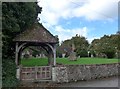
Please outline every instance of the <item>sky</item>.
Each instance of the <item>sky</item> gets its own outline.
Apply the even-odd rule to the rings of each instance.
[[[101,37],[105,35],[109,35],[114,34],[118,31],[118,4],[119,0],[38,0],[38,5],[43,8],[41,14],[37,14],[40,19],[40,23],[42,23],[44,27],[54,35],[58,35],[59,41],[61,42],[65,40],[70,39],[77,34],[81,36],[84,36],[89,42],[89,43],[94,39],[100,38]]]

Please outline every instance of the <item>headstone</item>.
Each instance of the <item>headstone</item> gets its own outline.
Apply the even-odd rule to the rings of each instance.
[[[73,61],[77,60],[76,53],[77,52],[71,52],[69,58],[72,62]]]
[[[36,58],[38,58],[38,55],[36,55]]]
[[[72,50],[69,57],[69,60],[74,61],[76,61],[77,60],[76,53],[75,51],[74,53],[75,47],[74,43],[73,45],[72,43]]]
[[[41,54],[39,54],[39,58],[41,58]]]
[[[22,52],[21,58],[24,58],[25,52]]]
[[[65,55],[67,54],[63,53],[62,56],[62,58],[65,58]]]
[[[43,56],[44,59],[46,57],[44,53]]]
[[[77,57],[80,58],[80,55]]]
[[[91,56],[92,59],[94,57],[92,53]]]

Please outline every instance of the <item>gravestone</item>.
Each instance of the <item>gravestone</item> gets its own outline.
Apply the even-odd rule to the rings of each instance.
[[[76,53],[75,51],[74,53],[75,47],[74,43],[73,45],[72,43],[72,50],[69,57],[69,60],[74,61],[76,61],[77,60]]]
[[[67,54],[63,53],[62,56],[62,58],[65,58],[65,55]]]

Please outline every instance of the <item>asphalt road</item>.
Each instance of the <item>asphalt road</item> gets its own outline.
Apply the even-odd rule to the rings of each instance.
[[[110,77],[112,78],[99,79],[95,80],[83,81],[76,82],[68,83],[60,84],[60,87],[118,87],[118,86],[120,83],[117,81],[119,81],[118,77]]]
[[[117,88],[111,88],[114,87],[120,87],[117,85],[120,85],[118,77],[109,77],[111,78],[98,79],[86,81],[80,81],[68,83],[57,84],[55,83],[28,83],[24,85],[23,85],[19,87],[24,87],[24,89],[28,89],[29,86],[29,89],[33,89],[33,87],[36,88],[34,87],[39,87],[35,89],[40,89],[40,87],[49,87],[47,88],[43,88],[46,89],[50,89],[48,88],[53,89],[66,89],[66,87],[70,87],[67,89],[75,89],[73,88],[78,89],[80,88],[79,87],[84,87],[82,88],[84,89],[88,88],[86,89],[95,89],[99,87],[102,87],[98,89],[100,89],[103,87],[108,87],[110,88],[102,88],[104,89],[119,89]],[[96,88],[92,88],[92,87],[96,87]],[[83,89],[81,88],[79,89]],[[53,88],[50,88],[51,87]]]

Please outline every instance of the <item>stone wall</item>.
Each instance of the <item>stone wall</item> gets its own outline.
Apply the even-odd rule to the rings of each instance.
[[[68,82],[82,80],[88,80],[107,77],[118,75],[118,70],[119,64],[117,63],[113,64],[104,64],[88,65],[66,65],[63,67],[54,67],[54,81],[62,83],[63,82]]]
[[[67,68],[65,67],[53,67],[52,70],[52,78],[53,82],[68,82]]]

